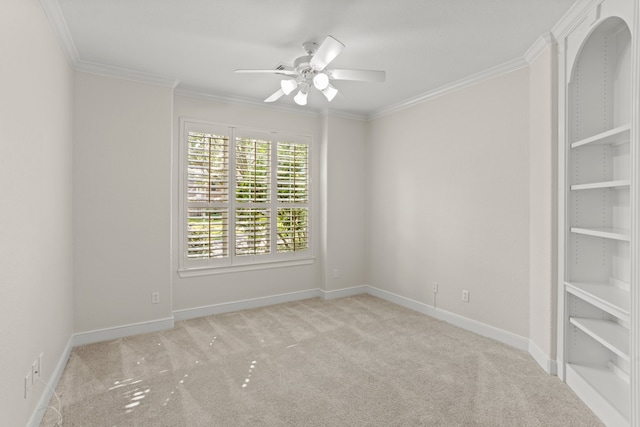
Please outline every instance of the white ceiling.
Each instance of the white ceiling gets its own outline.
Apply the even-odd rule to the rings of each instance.
[[[319,110],[329,107],[332,111],[361,116],[367,116],[496,66],[520,59],[540,36],[547,34],[571,6],[575,0],[140,0],[41,0],[50,9],[57,1],[79,63],[111,67],[143,73],[178,82],[178,89],[191,90],[224,98],[261,101],[278,89],[281,76],[265,74],[237,74],[232,71],[238,68],[273,68],[280,63],[292,64],[294,59],[305,54],[301,44],[306,41],[321,41],[330,34],[347,46],[330,67],[383,70],[387,72],[386,83],[372,83],[342,81],[334,82],[341,93],[329,104],[319,92],[311,93],[306,109]],[[294,105],[290,96],[281,98],[276,105]],[[54,27],[61,31],[60,20]]]

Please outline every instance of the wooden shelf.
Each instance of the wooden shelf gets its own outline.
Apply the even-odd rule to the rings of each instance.
[[[598,237],[606,238],[614,240],[626,241],[630,241],[630,236],[628,231],[622,229],[616,228],[593,228],[575,227],[571,227],[570,230],[573,233]]]
[[[626,322],[630,322],[630,292],[626,290],[604,283],[586,283],[566,282],[565,287],[566,291],[577,297],[610,314]]]
[[[629,362],[629,330],[622,326],[612,321],[600,319],[570,317],[569,322],[598,342],[623,359]]]
[[[614,181],[598,182],[593,183],[583,184],[579,184],[571,185],[570,189],[573,191],[579,190],[600,189],[605,189],[607,188],[617,190],[621,189],[630,188],[630,180],[618,180]]]
[[[614,145],[630,142],[630,125],[627,124],[598,134],[593,136],[576,141],[571,144],[571,148],[575,148],[591,144],[600,145]]]
[[[566,381],[576,393],[607,425],[624,426],[629,425],[630,407],[630,385],[613,372],[605,367],[586,366],[568,363],[566,367]]]

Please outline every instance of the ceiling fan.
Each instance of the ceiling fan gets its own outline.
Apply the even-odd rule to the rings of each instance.
[[[314,42],[304,42],[303,47],[307,54],[296,59],[293,66],[280,65],[273,69],[236,69],[235,73],[263,73],[284,75],[290,77],[281,81],[281,88],[263,101],[266,102],[274,102],[284,95],[288,95],[298,88],[298,93],[294,97],[294,101],[299,105],[306,105],[309,92],[312,87],[322,92],[330,103],[339,91],[331,84],[331,80],[348,80],[374,82],[384,82],[386,75],[385,71],[345,69],[330,69],[326,68],[340,53],[345,46],[339,41],[331,36],[327,36],[319,46]]]

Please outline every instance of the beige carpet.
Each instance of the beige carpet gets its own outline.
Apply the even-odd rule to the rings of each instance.
[[[600,422],[558,378],[546,374],[526,353],[368,295],[331,300],[314,299],[178,322],[172,330],[74,348],[56,389],[62,400],[63,426],[445,426],[601,426]],[[57,415],[48,409],[41,426],[55,426]]]

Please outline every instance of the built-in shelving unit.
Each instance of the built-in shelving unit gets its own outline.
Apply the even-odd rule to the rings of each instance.
[[[633,218],[637,213],[634,152],[636,152],[631,90],[635,67],[632,63],[632,53],[635,47],[631,26],[635,15],[634,0],[604,0],[594,3],[594,9],[560,43],[563,47],[560,79],[564,87],[561,101],[561,188],[560,283],[560,326],[559,373],[567,383],[608,426],[638,426],[637,410],[633,410],[632,393],[638,367],[632,339],[632,327],[635,317],[632,301],[637,289],[633,274],[637,261]]]

